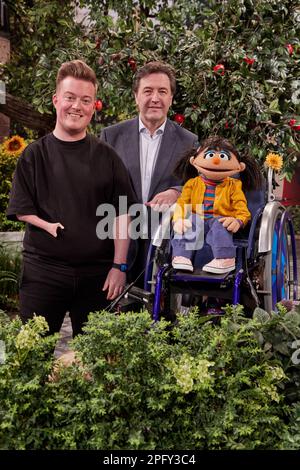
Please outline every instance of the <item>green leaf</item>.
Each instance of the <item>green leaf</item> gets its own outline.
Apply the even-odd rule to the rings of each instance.
[[[268,108],[270,112],[278,114],[282,114],[280,110],[279,109],[279,101],[277,97],[276,99],[275,99],[269,104],[269,108]]]
[[[253,313],[253,319],[257,320],[261,323],[265,323],[269,321],[270,319],[270,314],[264,310],[259,307],[256,307]]]

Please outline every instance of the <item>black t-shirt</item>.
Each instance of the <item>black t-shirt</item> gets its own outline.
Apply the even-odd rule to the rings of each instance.
[[[27,258],[44,260],[61,266],[88,267],[110,264],[113,258],[114,248],[114,241],[110,239],[100,240],[96,235],[96,226],[103,217],[95,215],[100,204],[111,204],[116,209],[116,217],[125,211],[119,211],[119,196],[127,196],[128,207],[135,202],[127,171],[121,160],[112,148],[92,135],[88,135],[80,141],[68,142],[59,140],[52,134],[48,134],[27,147],[19,159],[15,173],[7,213],[8,218],[16,219],[16,215],[36,215],[49,222],[59,222],[66,228],[56,239],[47,232],[28,223],[24,239],[24,254]]]

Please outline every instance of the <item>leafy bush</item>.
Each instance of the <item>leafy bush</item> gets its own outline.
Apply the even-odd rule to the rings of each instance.
[[[3,315],[0,319],[0,338],[5,346],[5,362],[0,364],[0,449],[21,449],[42,447],[43,440],[42,436],[47,434],[48,411],[47,390],[44,386],[51,370],[53,361],[52,354],[56,337],[42,337],[47,330],[47,325],[43,317],[37,317],[24,326],[18,318],[11,321]],[[44,424],[40,430],[40,423]]]
[[[274,360],[282,365],[282,367],[288,379],[285,383],[284,392],[286,398],[291,402],[300,401],[300,365],[293,358],[293,354],[297,356],[297,350],[300,346],[300,307],[293,307],[289,312],[282,304],[277,304],[278,309],[278,313],[271,312],[270,314],[260,309],[256,309],[254,313],[254,319],[259,322],[259,328],[257,331],[257,338],[261,347],[265,351],[267,359]]]
[[[96,381],[93,398],[98,402],[92,414],[96,412],[98,425],[90,427],[93,433],[89,442],[90,448],[99,448],[214,449],[273,448],[283,424],[279,416],[281,398],[277,389],[284,377],[281,368],[267,362],[253,335],[253,325],[238,314],[231,313],[221,320],[220,326],[214,326],[210,321],[203,324],[203,319],[195,314],[179,318],[179,323],[172,331],[168,330],[165,323],[160,323],[151,329],[151,322],[146,314],[132,315],[92,317],[87,327],[87,335],[77,339],[77,347],[82,353],[83,361],[88,367]]]
[[[0,366],[0,448],[6,449],[265,449],[279,447],[281,435],[288,431],[284,419],[284,400],[282,389],[286,379],[279,361],[267,358],[255,335],[260,322],[244,318],[240,308],[229,309],[218,326],[194,313],[188,316],[181,316],[173,329],[164,321],[153,324],[147,313],[128,313],[117,316],[106,312],[91,314],[84,334],[73,341],[81,361],[69,367],[56,369],[55,380],[48,379],[53,363],[51,356],[54,338],[43,336],[44,327],[40,318],[33,319],[26,327],[21,327],[20,321],[2,322],[0,338],[5,341],[7,352],[6,363]]]
[[[290,415],[290,422],[289,429],[284,433],[280,448],[286,450],[300,450],[300,402],[292,404]]]

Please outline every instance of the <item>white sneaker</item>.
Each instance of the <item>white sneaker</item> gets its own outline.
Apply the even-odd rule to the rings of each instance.
[[[202,270],[208,272],[216,274],[224,274],[231,271],[235,270],[235,258],[221,259],[219,259],[215,258],[210,262],[203,266]]]
[[[175,256],[172,260],[172,266],[174,269],[188,271],[193,272],[193,266],[191,260],[185,257],[181,256]]]

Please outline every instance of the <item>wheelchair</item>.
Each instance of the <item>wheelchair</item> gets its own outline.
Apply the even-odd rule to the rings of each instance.
[[[174,270],[171,264],[170,217],[165,217],[156,232],[148,251],[144,280],[144,290],[132,295],[147,302],[144,305],[150,312],[154,321],[158,321],[162,316],[172,321],[176,318],[176,313],[181,312],[186,313],[192,306],[209,307],[209,302],[220,305],[231,304],[244,304],[245,313],[251,315],[255,307],[260,307],[269,312],[276,309],[276,304],[282,300],[297,300],[297,266],[295,236],[292,220],[287,210],[275,197],[273,192],[275,185],[273,170],[269,168],[267,182],[262,190],[245,192],[248,204],[252,217],[246,228],[240,230],[234,237],[234,243],[236,247],[236,270],[225,274],[212,274],[202,271],[201,267],[213,258],[210,246],[205,244],[203,248],[195,253],[193,272]]]

